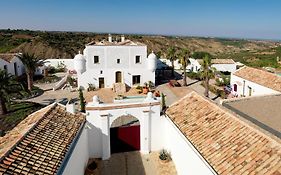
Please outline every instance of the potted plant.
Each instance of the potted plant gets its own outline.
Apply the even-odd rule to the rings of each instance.
[[[148,87],[148,85],[145,81],[144,85],[143,90],[142,90],[144,94],[147,94],[149,90]]]
[[[89,164],[88,165],[86,169],[86,172],[89,174],[96,174],[97,172],[97,163],[94,161],[93,161]]]
[[[147,85],[149,89],[149,91],[152,91],[153,86],[153,82],[152,81],[148,81]]]
[[[141,94],[143,90],[143,88],[142,87],[138,85],[136,88],[138,93]]]
[[[169,154],[166,150],[162,149],[164,150],[161,150],[159,154],[159,158],[162,162],[166,163],[170,161],[171,159],[170,155]]]

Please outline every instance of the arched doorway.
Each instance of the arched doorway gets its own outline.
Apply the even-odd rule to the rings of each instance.
[[[234,92],[237,92],[237,84],[234,84],[233,89],[234,87]]]
[[[111,126],[110,131],[110,142],[111,154],[116,153],[132,151],[140,150],[140,123],[138,119],[131,115],[123,115],[114,120]]]
[[[122,81],[122,75],[121,71],[117,71],[115,74],[115,81],[116,79],[115,83],[121,83]]]

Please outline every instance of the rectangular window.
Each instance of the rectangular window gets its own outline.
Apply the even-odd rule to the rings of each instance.
[[[117,64],[120,64],[120,59],[117,59]]]
[[[132,76],[133,84],[134,85],[140,84],[140,75],[134,75]]]
[[[95,64],[99,63],[99,56],[94,56],[94,64]]]
[[[103,72],[104,71],[100,70],[100,74],[103,74]]]
[[[136,56],[135,58],[135,62],[136,64],[141,63],[141,59],[140,56]]]

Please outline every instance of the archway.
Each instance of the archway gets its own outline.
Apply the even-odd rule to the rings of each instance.
[[[117,71],[115,74],[115,83],[121,83],[122,81],[122,75],[121,71]]]
[[[110,131],[110,142],[111,154],[116,153],[122,152],[135,151],[140,150],[140,124],[139,120],[135,117],[131,115],[123,115],[114,120],[111,126]]]

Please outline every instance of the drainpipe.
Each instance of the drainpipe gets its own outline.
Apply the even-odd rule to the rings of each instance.
[[[245,80],[243,80],[243,98],[245,95]]]

